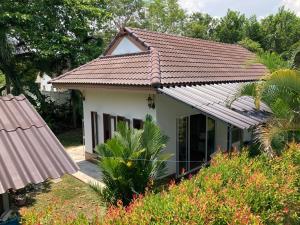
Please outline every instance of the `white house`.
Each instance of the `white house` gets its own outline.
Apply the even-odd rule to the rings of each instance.
[[[116,37],[102,56],[82,66],[60,76],[51,81],[54,86],[60,88],[79,89],[84,97],[84,127],[86,152],[87,157],[93,156],[94,147],[98,144],[104,142],[111,137],[119,121],[126,121],[131,127],[139,129],[143,126],[143,120],[147,114],[151,115],[170,139],[166,151],[172,153],[173,157],[168,163],[168,173],[179,175],[183,168],[187,171],[193,171],[210,159],[211,154],[219,148],[226,150],[252,140],[252,128],[265,120],[268,113],[267,107],[263,107],[260,111],[256,111],[252,99],[247,97],[241,98],[230,107],[228,105],[228,99],[233,96],[243,83],[256,81],[266,72],[266,68],[260,64],[250,64],[246,62],[256,56],[240,46],[153,32],[131,28],[124,28]]]
[[[53,102],[57,105],[70,104],[71,94],[70,96],[70,91],[65,89],[58,89],[54,87],[53,87],[52,83],[49,83],[49,80],[50,82],[52,78],[48,75],[45,73],[43,73],[42,76],[39,74],[38,74],[35,82],[39,87],[41,94],[45,96],[47,100]]]
[[[40,91],[44,91],[51,92],[49,91],[56,92],[57,90],[57,89],[53,87],[54,86],[50,83],[48,83],[52,78],[48,75],[44,73],[43,73],[41,77],[40,74],[38,74],[36,79],[35,84],[36,82],[39,86]]]

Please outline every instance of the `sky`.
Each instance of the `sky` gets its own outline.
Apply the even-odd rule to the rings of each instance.
[[[243,13],[247,16],[255,15],[259,18],[263,18],[269,15],[269,14],[276,13],[280,6],[284,6],[289,9],[293,10],[300,17],[300,0],[179,0],[180,5],[189,13],[198,12],[202,12],[207,13],[215,17],[221,17],[225,15],[228,8],[239,11]]]

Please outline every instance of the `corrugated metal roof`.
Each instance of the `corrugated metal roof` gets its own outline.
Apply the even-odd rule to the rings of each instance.
[[[67,154],[63,147],[47,125],[29,102],[23,95],[17,96],[8,95],[4,97],[0,97],[0,180],[0,195],[10,189],[18,189],[23,187],[30,183],[39,183],[44,181],[49,178],[57,178],[67,173],[70,174],[74,173],[78,170],[77,166]]]
[[[51,83],[63,86],[64,84],[117,85],[140,85],[147,86],[151,85],[158,86],[207,83],[212,82],[219,82],[254,81],[260,79],[267,71],[266,67],[259,63],[248,63],[257,56],[240,45],[226,44],[218,42],[154,32],[132,28],[124,28],[110,46],[111,47],[116,43],[118,38],[122,38],[125,35],[132,37],[139,43],[145,46],[145,52],[120,55],[106,55],[53,79]]]
[[[202,85],[184,86],[168,87],[160,88],[159,91],[167,95],[185,103],[194,107],[212,116],[220,119],[226,122],[242,129],[247,129],[251,127],[259,124],[265,121],[270,113],[270,109],[266,105],[262,103],[260,110],[256,110],[253,99],[251,97],[245,96],[238,98],[229,108],[228,102],[237,92],[240,88],[245,82],[241,83],[230,83],[212,84]]]

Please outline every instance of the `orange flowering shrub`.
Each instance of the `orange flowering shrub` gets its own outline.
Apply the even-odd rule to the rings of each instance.
[[[52,208],[48,208],[41,212],[30,211],[23,216],[21,224],[30,225],[42,224],[71,225],[96,225],[105,224],[120,225],[126,224],[130,225],[159,224],[238,224],[244,225],[251,224],[286,224],[293,225],[300,224],[300,147],[293,144],[283,155],[271,160],[261,155],[251,159],[246,152],[231,155],[217,154],[213,160],[210,167],[203,169],[196,175],[176,185],[175,182],[170,182],[168,188],[157,194],[148,193],[144,196],[134,196],[134,200],[126,208],[120,200],[116,205],[108,208],[105,218],[99,218],[96,214],[93,220],[89,219],[83,215],[77,215],[74,208],[74,215],[67,215],[63,218],[56,217]]]
[[[255,158],[249,158],[247,153],[235,154],[231,156],[219,154],[213,159],[211,166],[200,171],[196,176],[177,185],[171,183],[169,189],[157,194],[146,194],[146,196],[139,196],[127,207],[123,207],[121,201],[117,207],[113,206],[109,208],[102,224],[128,224],[132,225],[137,224],[141,225],[144,224],[300,224],[300,146],[292,145],[283,155],[271,160],[263,156],[259,156]]]

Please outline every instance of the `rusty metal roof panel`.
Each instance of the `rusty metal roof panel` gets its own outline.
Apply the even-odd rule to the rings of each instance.
[[[240,88],[246,82],[242,83],[228,83],[214,84],[198,85],[186,86],[164,87],[159,89],[159,91],[167,95],[185,103],[194,107],[212,116],[220,119],[226,122],[238,127],[242,129],[247,129],[254,126],[259,124],[265,121],[271,112],[269,108],[263,103],[260,110],[256,110],[253,99],[250,97],[244,96],[239,98],[229,107],[228,105],[229,101],[237,92]]]
[[[74,173],[78,170],[77,166],[67,154],[62,146],[50,129],[29,102],[23,95],[17,96],[8,95],[4,97],[0,97],[0,180],[0,194],[5,192],[9,189],[18,189],[23,187],[30,183],[39,183],[44,181],[49,178],[57,178],[67,173],[70,174]]]

